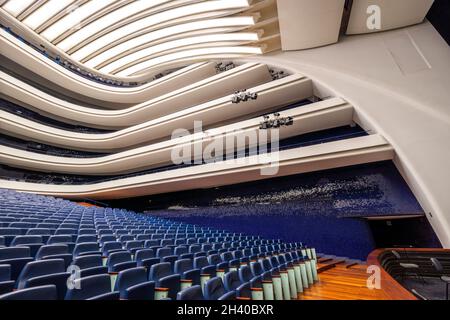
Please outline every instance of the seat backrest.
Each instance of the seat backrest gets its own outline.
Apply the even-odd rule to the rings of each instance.
[[[135,267],[137,268],[132,268],[120,271],[116,280],[115,285],[114,291],[124,292],[128,288],[135,285],[148,281],[147,276],[146,267]]]
[[[72,261],[72,265],[78,266],[81,270],[82,270],[90,268],[102,266],[102,257],[99,255],[84,255],[86,256],[81,256],[77,257]]]
[[[115,242],[117,241],[115,236],[111,234],[107,234],[109,235],[104,235],[100,236],[99,241],[100,243],[111,242]]]
[[[17,280],[16,285],[17,289],[21,289],[25,288],[26,281],[32,278],[56,273],[60,273],[65,272],[65,264],[63,259],[50,259],[48,260],[42,260],[30,262],[25,265],[20,274]]]
[[[177,293],[177,300],[204,300],[204,298],[202,290],[200,285],[195,285],[181,291]]]
[[[220,277],[214,277],[206,282],[204,292],[206,301],[207,300],[216,300],[218,299],[226,293],[222,280]]]
[[[214,265],[216,265],[222,262],[222,261],[219,254],[213,254],[209,256],[208,255],[208,260],[209,264]]]
[[[44,228],[30,228],[32,229],[28,229],[28,232],[27,230],[26,235],[51,235],[52,233],[50,229]]]
[[[134,240],[134,236],[130,235],[122,235],[119,237],[119,241],[123,243],[125,243],[125,242]]]
[[[60,228],[55,231],[55,235],[76,235],[78,234],[78,230],[73,228]]]
[[[167,246],[172,245],[174,244],[174,240],[172,239],[163,239],[160,241],[160,245],[163,246]]]
[[[140,249],[135,252],[135,260],[139,262],[147,259],[154,258],[154,251],[151,249]]]
[[[11,265],[7,264],[0,264],[0,282],[6,281],[10,281],[11,279]]]
[[[192,270],[193,268],[193,264],[191,259],[182,259],[175,261],[174,267],[174,271],[176,274],[180,274],[180,275],[189,270]]]
[[[3,227],[1,228],[0,229],[0,235],[7,236],[21,235],[22,233],[22,229],[18,228],[7,227]]]
[[[143,247],[143,242],[141,241],[135,240],[131,240],[133,241],[127,241],[125,244],[126,249],[130,250]]]
[[[97,242],[97,238],[96,235],[79,235],[76,240],[76,243],[86,243],[88,242],[92,243],[93,242]]]
[[[77,256],[83,253],[100,251],[99,250],[99,247],[97,242],[89,242],[85,243],[80,243],[76,244],[72,255]]]
[[[68,246],[64,244],[53,244],[51,245],[45,245],[39,248],[36,254],[36,259],[39,260],[46,256],[56,255],[63,254],[67,254],[68,252]]]
[[[189,253],[196,253],[201,251],[201,246],[197,244],[192,244],[194,245],[190,245],[189,249]]]
[[[80,229],[78,234],[81,235],[96,235],[96,230],[94,229]]]
[[[171,265],[169,262],[161,262],[163,263],[158,263],[151,266],[150,270],[149,277],[150,280],[157,281],[162,278],[168,276],[172,274]]]
[[[75,284],[72,288],[68,288],[66,295],[65,300],[83,300],[111,292],[111,283],[110,276],[106,274],[102,274],[100,275],[96,275],[84,277],[79,279],[75,280]]]
[[[260,275],[264,272],[262,266],[260,262],[259,261],[257,262],[251,262],[250,264],[250,268],[253,275],[253,276],[257,276]]]
[[[233,256],[231,252],[225,252],[221,254],[221,257],[222,261],[226,262],[232,260],[233,258]]]
[[[130,253],[126,251],[120,251],[118,252],[114,252],[109,255],[107,261],[107,265],[109,266],[113,266],[119,263],[127,262],[132,261],[132,258]]]
[[[239,276],[239,278],[242,283],[250,281],[252,278],[253,277],[249,266],[245,265],[240,267],[238,272]]]
[[[226,273],[224,277],[224,284],[226,291],[230,291],[234,290],[240,286],[241,285],[241,281],[239,280],[239,276],[237,271],[231,271],[227,273]]]
[[[109,242],[105,242],[102,247],[102,252],[107,255],[110,251],[115,250],[119,250],[123,249],[122,244],[122,243],[116,241],[113,241]]]
[[[276,256],[273,256],[269,258],[269,260],[273,268],[277,267],[279,266],[279,262]]]
[[[184,254],[188,253],[188,248],[185,246],[179,246],[174,249],[174,254],[178,256]]]
[[[204,256],[200,256],[202,257],[198,257],[194,258],[194,268],[202,268],[208,266],[209,266],[209,264],[207,258]]]
[[[15,236],[10,245],[11,246],[15,246],[25,244],[38,244],[43,242],[43,240],[41,236],[37,235],[26,235],[22,236]]]
[[[160,258],[172,255],[172,249],[167,247],[163,247],[165,248],[161,248],[157,249],[156,254],[156,256]]]
[[[19,258],[24,258],[29,257],[31,256],[30,249],[29,247],[7,247],[3,248],[0,248],[0,261],[3,260]]]
[[[70,243],[74,240],[73,239],[71,235],[53,235],[55,236],[50,236],[47,242],[47,244],[51,244],[66,243]]]
[[[57,300],[57,290],[55,285],[45,285],[47,286],[42,286],[24,289],[9,293],[0,296],[0,300]]]

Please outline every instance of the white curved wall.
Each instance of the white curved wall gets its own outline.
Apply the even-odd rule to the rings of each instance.
[[[248,63],[230,70],[191,84],[187,86],[125,109],[117,110],[103,110],[81,106],[55,97],[32,86],[0,70],[0,84],[2,88],[1,94],[10,97],[19,102],[35,109],[40,113],[52,118],[61,119],[62,121],[81,124],[91,127],[110,129],[119,129],[151,120],[200,104],[231,94],[235,91],[244,88],[248,88],[272,81],[268,68],[264,64]]]
[[[395,163],[418,200],[444,247],[450,247],[450,198],[447,193],[450,188],[450,148],[447,147],[450,140],[450,48],[429,22],[412,27],[365,36],[347,37],[335,45],[304,51],[278,53],[253,59],[264,63],[282,66],[291,70],[301,72],[314,80],[315,83],[332,89],[335,95],[343,97],[353,105],[358,117],[365,128],[382,134],[392,145],[396,151]]]

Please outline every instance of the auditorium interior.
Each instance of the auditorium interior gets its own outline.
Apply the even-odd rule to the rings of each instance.
[[[450,1],[441,0],[0,0],[0,305],[3,300],[231,300],[241,301],[302,300],[450,300]]]

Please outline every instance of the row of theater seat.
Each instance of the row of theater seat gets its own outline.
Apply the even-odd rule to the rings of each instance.
[[[106,208],[86,208],[65,200],[20,193],[7,190],[0,190],[0,286],[0,299],[42,298],[55,299],[137,299],[143,300],[170,299],[292,299],[319,279],[316,270],[316,254],[314,249],[305,248],[301,243],[289,243],[185,224],[125,210]]]

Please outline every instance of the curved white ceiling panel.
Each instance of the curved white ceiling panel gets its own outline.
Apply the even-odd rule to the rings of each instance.
[[[156,0],[152,1],[139,1],[133,2],[119,9],[108,14],[84,27],[71,35],[59,43],[58,42],[58,47],[65,51],[70,50],[75,44],[85,40],[95,34],[117,22],[129,17],[135,14],[158,6],[165,3],[170,2],[170,0]]]
[[[248,27],[254,25],[255,21],[253,17],[229,17],[227,18],[221,18],[191,22],[157,30],[131,39],[116,46],[84,62],[85,65],[89,67],[94,68],[108,60],[109,60],[128,51],[151,42],[165,39],[182,34],[188,34],[195,31],[231,27]]]
[[[43,24],[59,12],[67,7],[75,1],[73,0],[50,0],[44,4],[27,17],[22,22],[33,30],[37,28]]]
[[[76,25],[80,24],[83,19],[87,18],[93,14],[113,3],[115,1],[105,0],[92,0],[81,6],[75,9],[67,15],[42,32],[41,35],[48,40],[52,41],[65,32],[70,29],[79,27]]]
[[[3,6],[3,10],[4,9],[9,13],[14,16],[17,16],[25,10],[36,1],[34,0],[19,0],[21,1],[15,0],[9,0],[11,1],[7,1]]]
[[[72,58],[76,60],[80,60],[90,55],[115,41],[139,31],[165,22],[169,22],[173,20],[197,14],[222,10],[244,8],[248,6],[248,0],[227,0],[225,1],[211,1],[182,7],[166,11],[143,18],[111,32],[95,40],[73,54],[72,53]],[[74,46],[79,42],[74,38],[74,42],[68,45]]]
[[[254,30],[255,24],[265,17],[262,10],[269,6],[276,12],[273,1],[261,0],[55,0],[41,1],[12,0],[0,3],[3,24],[11,29],[36,48],[42,48],[48,56],[93,76],[93,79],[101,78],[133,83],[139,78],[144,83],[154,76],[149,70],[159,72],[180,67],[205,60],[235,58],[263,53],[267,39],[259,37],[265,30]],[[133,77],[137,72],[139,77]]]
[[[182,47],[201,44],[206,45],[209,43],[220,42],[254,42],[259,40],[258,34],[254,33],[231,33],[229,34],[217,34],[186,38],[164,43],[144,49],[128,55],[100,69],[100,71],[107,73],[115,73],[114,71],[126,65],[130,64],[148,56]],[[239,47],[241,50],[243,47]]]

